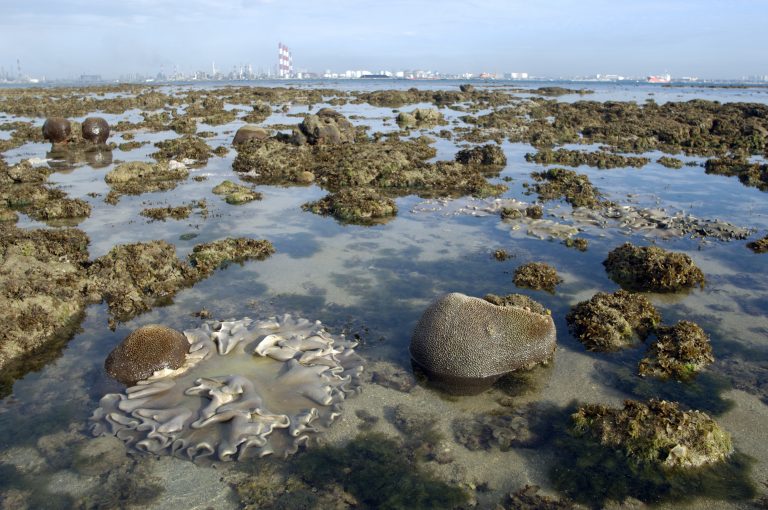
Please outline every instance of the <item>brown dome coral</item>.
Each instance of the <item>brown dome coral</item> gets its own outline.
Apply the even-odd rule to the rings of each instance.
[[[183,365],[189,348],[189,343],[184,335],[179,331],[160,325],[153,324],[138,328],[126,337],[108,356],[105,362],[105,368],[108,374],[123,384],[132,385],[141,380],[149,378],[155,372],[164,368],[177,369]]]
[[[410,345],[410,353],[415,364],[426,372],[429,377],[451,391],[461,393],[485,388],[503,375],[512,371],[530,368],[551,358],[556,346],[556,331],[552,317],[517,306],[500,306],[485,300],[458,293],[450,293],[439,298],[430,305],[417,323]]]
[[[309,439],[311,433],[328,426],[341,412],[340,403],[359,390],[363,361],[354,351],[356,343],[328,334],[320,323],[285,315],[279,319],[273,318],[257,321],[248,318],[230,321],[209,321],[200,328],[183,332],[191,345],[183,366],[174,371],[163,370],[120,393],[104,395],[92,417],[94,435],[114,435],[140,450],[195,460],[227,461],[271,454],[290,455]]]

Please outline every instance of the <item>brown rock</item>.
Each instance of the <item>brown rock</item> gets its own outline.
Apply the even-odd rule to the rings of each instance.
[[[269,138],[270,134],[268,130],[260,127],[249,124],[246,124],[238,129],[234,137],[232,144],[236,146],[251,140],[263,140]]]
[[[43,136],[44,138],[54,144],[59,144],[67,141],[72,132],[70,123],[67,119],[60,117],[51,117],[46,120],[42,128]]]
[[[87,117],[82,124],[82,135],[84,139],[92,143],[101,144],[105,143],[110,133],[110,127],[106,120],[100,117]]]

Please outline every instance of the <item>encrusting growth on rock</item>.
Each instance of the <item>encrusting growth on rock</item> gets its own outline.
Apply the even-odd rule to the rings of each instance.
[[[627,242],[611,251],[603,263],[609,276],[627,290],[659,292],[674,292],[679,290],[696,286],[703,286],[705,280],[702,272],[687,254],[676,252],[670,252],[656,246],[639,247]]]
[[[685,380],[690,378],[706,366],[714,362],[711,345],[707,334],[695,323],[683,320],[672,326],[661,326],[656,328],[655,332],[657,339],[649,346],[647,356],[639,362],[639,374],[645,376],[670,377],[680,380]]]

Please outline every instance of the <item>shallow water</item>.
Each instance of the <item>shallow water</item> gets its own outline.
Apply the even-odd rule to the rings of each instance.
[[[768,406],[756,395],[737,389],[721,363],[743,359],[746,372],[768,360],[768,275],[765,255],[752,254],[743,241],[722,242],[694,239],[652,240],[664,248],[688,253],[707,276],[707,286],[684,293],[649,296],[669,325],[681,319],[695,320],[710,335],[717,363],[693,383],[647,383],[632,374],[645,349],[639,347],[617,355],[590,353],[569,333],[564,317],[572,305],[599,291],[617,290],[601,264],[609,250],[626,241],[647,245],[649,239],[611,229],[588,229],[589,250],[581,254],[555,241],[537,239],[492,215],[450,214],[450,204],[425,213],[422,199],[412,196],[397,198],[398,216],[387,224],[369,227],[346,225],[301,210],[301,204],[326,195],[318,186],[292,187],[258,186],[264,199],[232,207],[210,191],[218,182],[235,177],[231,167],[235,151],[191,172],[208,178],[201,182],[188,179],[172,191],[121,197],[116,207],[102,202],[108,190],[103,177],[115,164],[96,169],[86,164],[52,175],[49,181],[93,205],[92,215],[78,226],[89,235],[91,259],[105,254],[116,244],[163,239],[176,245],[179,256],[187,255],[194,245],[234,235],[270,240],[277,250],[268,260],[232,264],[176,296],[170,305],[156,308],[109,331],[105,305],[90,306],[80,330],[53,362],[15,382],[13,393],[0,403],[0,498],[56,508],[65,507],[82,496],[117,489],[72,467],[72,460],[87,441],[80,434],[103,394],[121,389],[102,370],[104,358],[130,331],[144,324],[161,323],[180,329],[194,329],[202,321],[193,314],[205,307],[216,318],[264,317],[285,313],[322,321],[333,332],[360,336],[358,352],[375,367],[384,362],[411,371],[407,349],[413,327],[430,300],[449,291],[472,295],[525,293],[551,309],[558,333],[558,349],[551,365],[536,369],[522,382],[509,381],[477,396],[448,398],[420,385],[408,394],[376,384],[366,384],[361,394],[345,403],[345,413],[321,437],[326,444],[341,443],[357,435],[360,409],[380,418],[373,429],[397,436],[391,421],[392,408],[402,404],[416,414],[431,414],[436,429],[444,434],[454,462],[429,465],[444,479],[478,490],[474,495],[480,507],[489,507],[527,483],[540,485],[547,494],[558,494],[548,473],[558,461],[556,448],[548,441],[538,446],[472,451],[454,441],[454,420],[501,409],[500,398],[514,409],[533,402],[563,411],[574,402],[620,405],[623,399],[659,396],[710,412],[732,434],[737,451],[753,457],[749,479],[760,489],[768,479]],[[755,230],[753,240],[768,230],[768,202],[763,192],[742,186],[736,178],[706,175],[700,166],[673,170],[652,163],[639,170],[578,168],[611,200],[646,207],[665,207],[708,219],[716,217]],[[235,508],[239,505],[226,477],[239,466],[199,467],[185,460],[137,455],[139,463],[120,477],[151,479],[162,488],[158,496],[135,507]],[[679,101],[700,98],[728,101],[768,102],[765,90],[682,88],[589,83],[570,86],[596,89],[596,94],[575,99]],[[531,260],[551,263],[565,280],[553,294],[516,288],[511,279],[516,267]],[[503,143],[508,165],[500,176],[513,178],[504,197],[532,202],[522,186],[540,166],[524,162],[530,145]],[[137,214],[145,207],[178,204],[206,198],[209,216],[151,222]],[[378,131],[396,130],[391,109],[349,104],[335,109]],[[29,144],[4,154],[9,164],[24,158],[46,158],[47,144]],[[198,131],[215,131],[209,146],[227,145],[242,120],[221,127],[198,125]],[[323,88],[410,88],[414,83],[388,82],[380,85],[324,81]],[[114,161],[146,159],[155,149],[152,143],[130,152],[113,151]],[[454,142],[436,137],[438,159],[452,159],[458,147]],[[177,136],[173,132],[138,133],[135,140],[152,142]],[[741,506],[744,502],[693,500],[701,508]],[[264,124],[298,123],[298,118],[275,113]],[[494,249],[506,249],[513,257],[501,263],[492,258]],[[18,226],[36,227],[45,225],[22,216]],[[109,118],[109,122],[137,117],[135,111]],[[419,83],[420,88],[451,88],[447,84]],[[443,108],[449,122],[462,114]],[[288,113],[305,113],[308,107],[296,105]],[[661,153],[647,154],[654,162]]]

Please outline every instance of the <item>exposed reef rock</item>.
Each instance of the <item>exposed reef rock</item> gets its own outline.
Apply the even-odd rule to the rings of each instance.
[[[661,326],[654,329],[657,339],[649,346],[647,356],[640,361],[638,369],[640,375],[685,380],[689,379],[705,367],[714,361],[709,336],[695,323],[683,320],[672,326]]]
[[[397,124],[404,127],[429,127],[438,125],[447,124],[443,116],[438,110],[430,108],[417,108],[410,112],[400,112],[396,118]]]
[[[110,133],[110,127],[106,120],[100,117],[88,117],[83,122],[81,127],[82,133],[82,137],[88,142],[96,144],[104,144],[108,138]]]
[[[211,190],[215,194],[223,196],[226,202],[233,205],[238,205],[262,199],[262,194],[246,186],[239,184],[237,184],[229,180],[225,180]]]
[[[562,198],[574,207],[585,207],[594,209],[604,205],[601,195],[584,174],[579,174],[574,171],[560,168],[554,168],[541,172],[532,172],[531,177],[538,182],[533,186],[533,190],[538,194],[542,200],[550,200]]]
[[[355,343],[327,333],[320,323],[285,315],[281,319],[217,321],[208,321],[200,328],[183,332],[190,344],[183,366],[176,370],[161,370],[122,393],[104,395],[92,417],[94,435],[115,435],[133,447],[154,454],[171,455],[196,461],[231,461],[273,454],[283,456],[291,455],[315,433],[329,426],[340,413],[342,401],[359,391],[363,361],[354,351]]]
[[[270,133],[267,129],[254,125],[248,124],[239,128],[235,134],[232,143],[235,146],[239,145],[251,140],[264,140],[270,137]]]
[[[139,381],[149,378],[156,372],[163,369],[175,370],[183,365],[190,346],[185,336],[180,332],[162,325],[153,324],[140,327],[132,332],[116,347],[109,354],[105,362],[105,369],[110,376],[127,386],[133,386]]]
[[[502,148],[495,144],[487,144],[480,146],[461,150],[455,155],[455,160],[460,163],[470,165],[480,165],[504,167],[508,163]]]
[[[434,382],[449,391],[460,393],[484,389],[504,374],[514,371],[528,369],[540,363],[546,363],[553,355],[556,345],[556,332],[552,317],[515,306],[499,306],[482,299],[468,296],[458,293],[449,293],[435,300],[426,310],[416,325],[410,345],[411,360]]]
[[[705,168],[706,174],[712,174],[737,177],[741,183],[746,186],[758,188],[762,191],[768,191],[768,163],[751,162],[744,158],[732,158],[711,159],[706,161]]]
[[[159,161],[167,161],[174,160],[183,162],[195,166],[200,166],[206,164],[211,155],[213,154],[211,149],[203,139],[194,135],[183,135],[182,137],[158,142],[154,145],[161,149],[150,156]]]
[[[367,225],[381,223],[396,215],[397,209],[395,202],[390,198],[383,196],[373,189],[367,188],[346,188],[331,194],[317,201],[303,204],[302,208],[317,214],[330,215],[343,222]]]
[[[323,108],[314,115],[307,115],[299,125],[299,130],[309,144],[316,145],[351,143],[355,141],[356,133],[354,126],[341,114],[330,108]]]
[[[762,238],[752,242],[747,243],[747,247],[751,250],[756,253],[764,253],[768,252],[768,234]]]
[[[84,289],[84,264],[88,258],[88,236],[78,229],[20,229],[8,224],[0,224],[0,320],[4,325],[0,337],[0,399],[8,394],[13,379],[46,362],[56,355],[78,326],[86,304]],[[22,366],[12,365],[14,361],[22,359],[32,353],[37,353],[36,357]],[[46,356],[41,350],[51,351],[51,356]]]
[[[643,341],[661,321],[661,317],[655,308],[644,296],[620,290],[611,294],[599,291],[588,301],[583,301],[573,306],[566,319],[572,332],[585,346],[589,351],[614,351],[631,345],[636,337]]]
[[[180,182],[188,177],[189,172],[185,165],[176,161],[163,162],[152,164],[138,161],[121,164],[105,175],[105,180],[110,186],[111,190],[106,200],[112,203],[116,203],[120,195],[132,195],[155,191],[165,191],[175,188]]]
[[[264,260],[275,252],[274,246],[269,241],[246,238],[227,238],[222,240],[196,245],[189,256],[189,260],[196,270],[205,276],[210,275],[213,271],[230,263],[241,263],[247,260]]]
[[[591,436],[605,446],[620,450],[635,464],[661,465],[668,468],[692,468],[723,461],[733,452],[730,435],[705,413],[698,411],[682,411],[676,403],[652,399],[646,403],[626,399],[623,410],[596,404],[582,406],[572,417],[572,433],[578,436]]]
[[[72,133],[72,129],[70,123],[67,119],[60,117],[51,117],[46,120],[42,127],[42,131],[44,139],[49,141],[54,145],[58,145],[67,142]]]
[[[164,221],[169,218],[177,220],[188,218],[192,211],[192,205],[184,205],[182,206],[169,206],[157,208],[146,208],[141,211],[140,215],[156,221]]]
[[[182,288],[192,285],[199,278],[197,270],[176,256],[176,251],[174,246],[165,241],[152,241],[114,246],[108,254],[94,260],[88,269],[89,291],[103,298],[108,304],[110,313],[115,320],[123,322],[159,304],[170,302],[171,298]]]
[[[518,267],[515,271],[514,278],[515,286],[529,288],[536,290],[545,290],[551,293],[555,292],[555,287],[564,280],[558,276],[556,269],[545,263],[539,262],[531,262]]]
[[[603,263],[609,276],[626,290],[660,292],[674,292],[687,288],[704,285],[704,275],[687,254],[676,252],[669,252],[657,246],[637,247],[630,243],[625,243],[610,252],[607,258]]]
[[[564,149],[561,148],[554,151],[548,150],[543,150],[536,153],[527,153],[525,156],[526,161],[546,165],[557,164],[575,167],[585,165],[605,169],[624,167],[633,167],[638,168],[648,164],[650,160],[644,157],[636,157],[624,156],[607,152],[587,152]]]
[[[657,161],[660,165],[673,169],[681,169],[683,166],[683,162],[679,159],[673,157],[665,156],[661,156]]]

